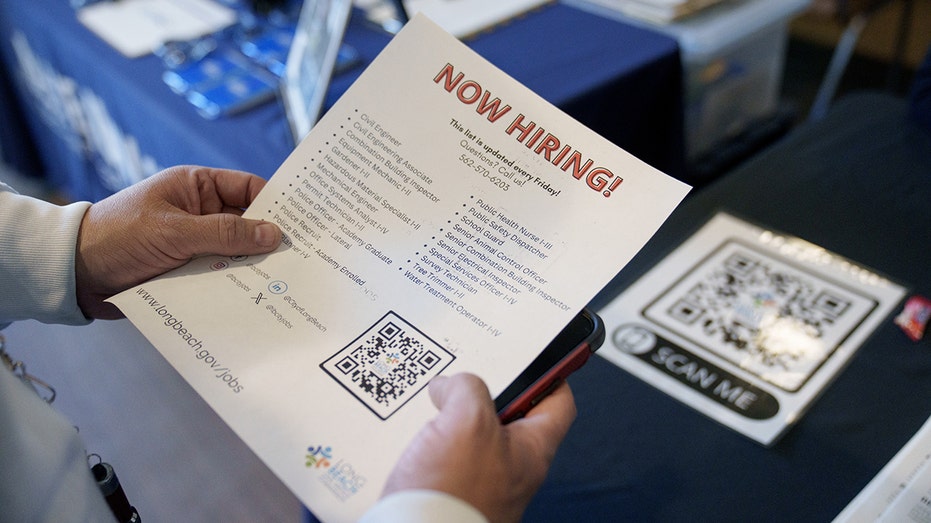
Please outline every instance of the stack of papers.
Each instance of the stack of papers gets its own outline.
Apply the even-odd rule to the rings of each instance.
[[[626,15],[655,23],[669,23],[694,14],[716,4],[723,2],[725,0],[588,0],[593,3],[616,10]]]
[[[500,24],[530,10],[549,2],[551,0],[512,0],[504,2],[497,0],[406,0],[404,4],[409,15],[413,16],[418,13],[423,13],[450,33],[459,38],[467,37]]]
[[[236,22],[236,12],[211,0],[125,0],[120,2],[103,2],[90,5],[79,10],[76,16],[84,25],[128,58],[135,58],[152,52],[167,41],[187,41],[218,31]]]
[[[497,0],[408,0],[389,2],[377,0],[354,0],[354,5],[366,12],[368,19],[394,34],[403,24],[402,15],[396,12],[398,4],[402,5],[406,16],[413,17],[420,12],[457,38],[465,38],[490,29],[553,0],[511,0],[504,2]]]

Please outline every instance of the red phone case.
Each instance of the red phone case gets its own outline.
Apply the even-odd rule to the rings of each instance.
[[[584,342],[569,353],[566,357],[553,367],[515,400],[499,413],[499,419],[504,423],[508,423],[523,416],[547,396],[571,374],[580,368],[586,363],[593,352],[589,344]]]

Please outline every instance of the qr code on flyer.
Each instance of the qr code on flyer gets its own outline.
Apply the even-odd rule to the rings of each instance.
[[[644,309],[643,316],[741,369],[790,392],[796,392],[856,329],[879,304],[876,300],[836,283],[776,254],[758,250],[735,240],[728,240],[700,262]]]
[[[383,420],[389,417],[427,385],[432,378],[440,373],[455,359],[453,355],[405,320],[393,312],[389,312],[348,345],[321,364],[321,368]]]

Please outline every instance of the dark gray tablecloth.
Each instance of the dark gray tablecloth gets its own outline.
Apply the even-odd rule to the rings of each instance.
[[[571,379],[580,414],[557,458],[550,476],[528,511],[526,521],[831,521],[931,415],[931,335],[915,344],[888,317],[857,353],[849,365],[796,425],[770,449],[764,447],[706,417],[602,359],[594,358]],[[881,273],[907,287],[910,294],[931,295],[931,133],[906,120],[907,102],[884,95],[865,94],[846,98],[821,123],[800,128],[749,163],[689,197],[639,255],[593,303],[602,306],[686,239],[719,209],[809,241]]]

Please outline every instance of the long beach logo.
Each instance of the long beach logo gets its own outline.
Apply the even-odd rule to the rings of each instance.
[[[332,451],[331,447],[324,447],[320,446],[314,447],[312,446],[307,448],[307,453],[305,457],[305,465],[309,468],[327,468],[331,465],[330,458],[332,458]]]
[[[362,489],[367,481],[365,477],[355,471],[351,464],[341,459],[335,460],[332,448],[321,446],[308,446],[305,458],[305,467],[316,469],[324,469],[320,479],[340,500],[344,501]]]

